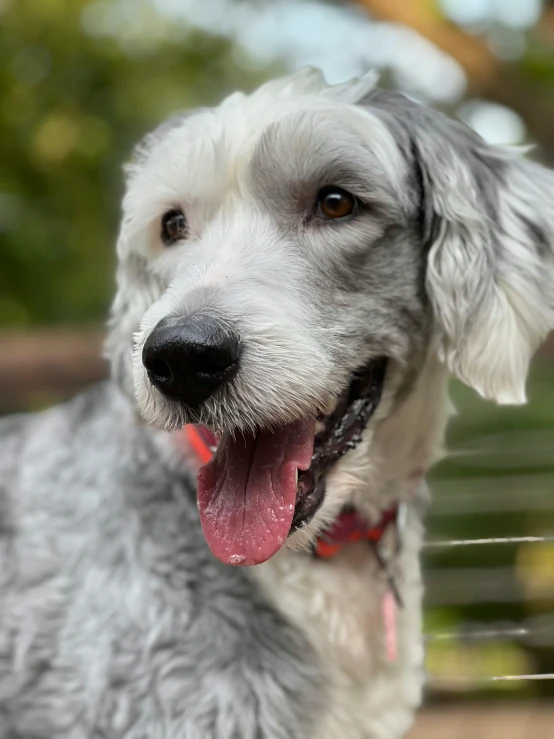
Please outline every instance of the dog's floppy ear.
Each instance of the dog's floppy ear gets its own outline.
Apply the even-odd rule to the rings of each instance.
[[[554,328],[554,173],[526,159],[517,151],[492,147],[467,128],[439,113],[391,94],[377,95],[375,102],[385,113],[417,175],[421,200],[423,234],[428,243],[427,290],[433,308],[439,351],[450,371],[485,397],[504,403],[525,403],[525,381],[531,357],[548,332]]]

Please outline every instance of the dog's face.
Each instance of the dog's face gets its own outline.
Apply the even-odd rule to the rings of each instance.
[[[329,89],[316,71],[267,84],[251,96],[235,95],[218,107],[178,117],[148,136],[130,169],[119,245],[118,294],[114,304],[108,348],[119,380],[134,391],[144,420],[160,429],[175,430],[187,422],[206,425],[223,435],[215,459],[199,473],[199,508],[208,543],[223,561],[248,565],[265,560],[279,548],[291,530],[306,525],[331,493],[325,486],[326,474],[356,445],[386,389],[389,410],[408,392],[432,346],[451,370],[488,397],[507,402],[521,401],[529,356],[552,325],[553,300],[547,271],[552,269],[553,181],[549,173],[509,154],[489,149],[479,138],[441,116],[392,94],[373,91],[369,78]]]

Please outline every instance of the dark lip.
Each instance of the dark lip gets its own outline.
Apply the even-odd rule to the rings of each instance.
[[[380,403],[386,372],[387,358],[381,357],[372,360],[367,364],[353,373],[350,383],[339,399],[337,406],[329,417],[319,419],[325,422],[325,428],[315,436],[312,461],[308,470],[299,471],[297,496],[295,510],[289,535],[307,525],[322,504],[325,496],[326,475],[335,464],[349,451],[356,448],[360,442],[365,427]]]

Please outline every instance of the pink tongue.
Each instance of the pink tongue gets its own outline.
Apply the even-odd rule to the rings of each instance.
[[[280,548],[289,533],[295,508],[297,485],[296,469],[309,469],[313,452],[314,420],[302,420],[272,432],[259,432],[255,435],[237,434],[234,440],[229,436],[223,437],[213,459],[198,472],[198,506],[204,535],[213,554],[226,564],[237,565],[254,565],[266,561]]]

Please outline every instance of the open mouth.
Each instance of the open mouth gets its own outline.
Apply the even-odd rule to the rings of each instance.
[[[365,427],[379,404],[386,371],[386,358],[378,358],[354,373],[346,390],[340,395],[332,412],[317,419],[304,418],[275,430],[261,430],[254,434],[240,433],[223,435],[213,459],[200,470],[198,476],[198,505],[203,531],[212,552],[224,563],[235,565],[253,565],[263,563],[277,552],[289,534],[310,522],[324,500],[326,475],[342,456],[359,444]]]

